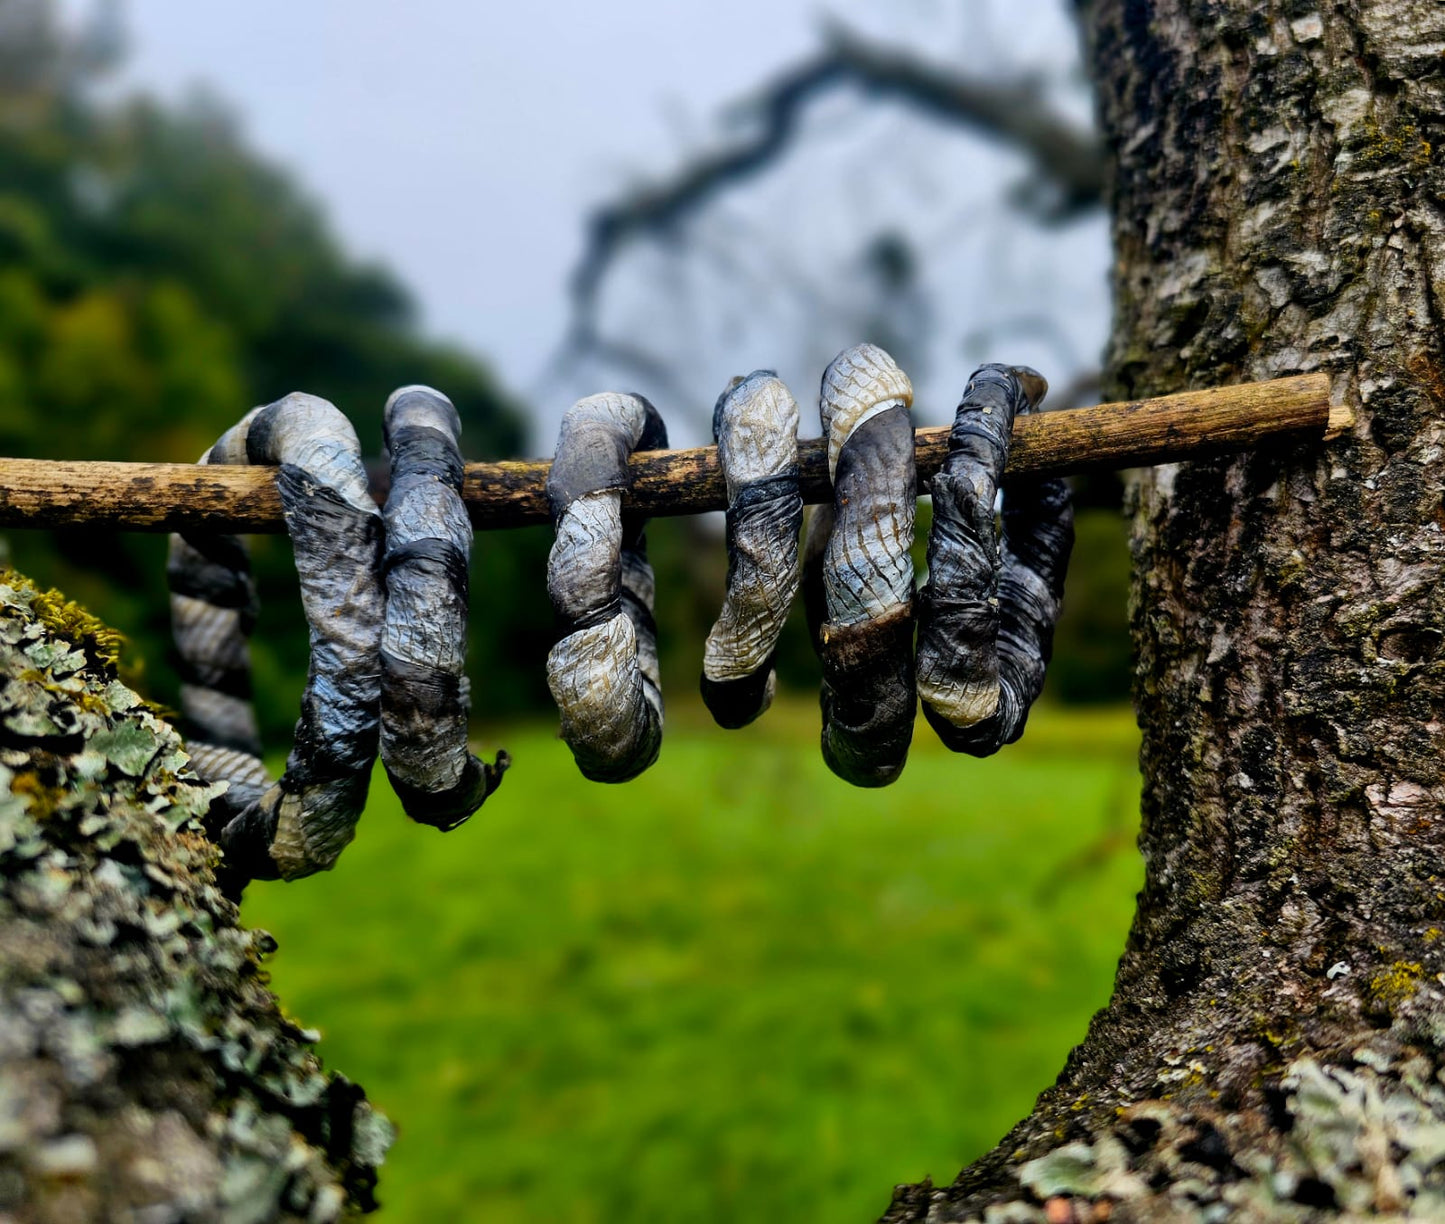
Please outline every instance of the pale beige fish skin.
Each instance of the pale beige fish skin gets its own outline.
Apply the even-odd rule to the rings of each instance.
[[[842,352],[825,371],[820,388],[820,407],[834,487],[833,503],[811,518],[805,548],[805,601],[823,671],[821,744],[825,761],[833,772],[856,786],[887,786],[901,776],[911,742],[917,702],[913,663],[913,568],[911,555],[916,497],[916,471],[909,381],[886,352],[869,343]]]
[[[729,581],[721,611],[705,642],[703,673],[709,681],[722,682],[750,677],[768,662],[776,647],[801,579],[797,525],[779,516],[743,515],[739,524],[729,523]],[[784,383],[773,374],[761,371],[737,382],[721,400],[714,421],[720,461],[726,478],[730,505],[744,486],[797,471],[800,409]],[[770,702],[775,683],[770,679],[759,714]],[[794,488],[791,498],[801,504]]]
[[[854,625],[883,617],[913,597],[912,546],[916,506],[913,488],[904,490],[891,472],[880,469],[869,490],[876,493],[867,505],[841,514],[827,544],[823,568],[829,621],[842,625]],[[844,445],[865,423],[889,409],[912,406],[912,387],[906,375],[883,349],[866,342],[844,351],[829,366],[821,381],[820,414],[829,450],[830,476],[836,479],[838,457]]]
[[[886,351],[872,343],[862,343],[845,350],[826,368],[820,394],[820,411],[824,435],[827,440],[830,479],[835,478],[839,454],[844,443],[867,419],[898,404],[911,409],[913,398],[912,382]]]

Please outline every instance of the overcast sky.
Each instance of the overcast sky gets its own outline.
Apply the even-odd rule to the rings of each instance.
[[[455,339],[489,359],[510,387],[531,392],[566,323],[566,274],[578,254],[584,210],[630,182],[664,172],[715,134],[719,108],[817,47],[824,10],[813,0],[730,0],[726,3],[671,0],[557,0],[524,4],[461,0],[128,0],[128,80],[178,100],[199,81],[235,105],[255,146],[293,169],[325,206],[350,250],[390,264],[418,297],[428,331]],[[1075,58],[1071,31],[1056,0],[831,0],[825,12],[951,61],[1061,71]],[[1068,343],[1092,363],[1103,331],[1103,230],[1099,223],[1063,236],[1070,267],[1062,301],[1075,300]],[[935,174],[933,194],[966,202],[986,161],[932,152],[925,141],[913,155]],[[1024,259],[1047,267],[1063,262],[1054,245]],[[1059,366],[1058,344],[1044,340],[1038,357]],[[753,364],[780,364],[784,357],[740,353]],[[549,402],[540,408],[545,426],[562,408]],[[959,246],[954,259],[978,261],[979,254]]]

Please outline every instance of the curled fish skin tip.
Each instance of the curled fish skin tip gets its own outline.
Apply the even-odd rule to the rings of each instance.
[[[391,481],[383,516],[386,532],[384,559],[386,610],[380,648],[382,673],[380,753],[389,778],[409,817],[447,832],[465,822],[499,784],[511,758],[503,751],[491,765],[472,755],[468,748],[468,704],[464,671],[472,528],[461,495],[460,417],[450,399],[432,388],[416,385],[399,388],[388,398],[384,415],[384,435],[391,462]]]

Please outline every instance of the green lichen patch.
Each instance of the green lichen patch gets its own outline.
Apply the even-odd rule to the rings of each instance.
[[[1113,1123],[1086,1140],[1074,1139],[1012,1168],[1013,1188],[1000,1188],[971,1213],[949,1216],[977,1224],[1050,1224],[1055,1220],[1172,1221],[1176,1224],[1318,1224],[1343,1219],[1385,1218],[1402,1221],[1445,1220],[1445,1088],[1438,1073],[1445,1022],[1436,1022],[1434,1032],[1422,1036],[1418,1026],[1400,1024],[1333,1064],[1311,1055],[1297,1058],[1276,1081],[1275,1112],[1271,1117],[1149,1099],[1119,1109]]]
[[[262,962],[275,945],[265,932],[246,931],[212,877],[216,855],[200,820],[219,790],[193,777],[179,736],[115,676],[119,637],[58,595],[39,592],[12,573],[0,573],[0,1142],[0,1219],[75,1220],[331,1221],[372,1208],[376,1171],[392,1138],[391,1127],[353,1083],[324,1071],[310,1047],[316,1038],[286,1017],[267,988]]]
[[[28,593],[30,614],[52,636],[69,642],[83,651],[94,665],[101,668],[115,668],[125,639],[121,634],[91,614],[79,604],[66,598],[59,592],[53,590],[41,591],[12,570],[0,571],[0,578],[12,591]]]
[[[1307,1058],[1292,1065],[1284,1084],[1292,1092],[1291,1111],[1295,1121],[1280,1169],[1286,1178],[1313,1177],[1331,1189],[1335,1203],[1347,1212],[1410,1212],[1407,1218],[1445,1220],[1445,1093],[1427,1067],[1401,1066],[1397,1079],[1387,1061],[1383,1073],[1370,1067],[1327,1067]]]
[[[1111,1136],[1106,1136],[1094,1145],[1078,1142],[1065,1145],[1023,1165],[1019,1171],[1019,1182],[1044,1200],[1058,1196],[1122,1199],[1140,1195],[1145,1189],[1138,1176],[1129,1171],[1129,1152],[1119,1140]]]

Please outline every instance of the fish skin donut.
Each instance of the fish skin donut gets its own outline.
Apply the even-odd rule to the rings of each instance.
[[[758,370],[734,382],[718,400],[713,417],[713,432],[727,486],[726,534],[728,558],[726,592],[723,607],[705,642],[701,695],[718,725],[734,730],[750,723],[770,706],[776,686],[774,664],[778,641],[800,583],[799,536],[803,518],[803,501],[800,493],[797,437],[800,415],[796,401],[774,371]]]
[[[391,462],[391,481],[384,509],[386,611],[380,646],[381,678],[380,755],[391,783],[410,818],[448,832],[466,821],[497,786],[511,759],[503,750],[491,766],[471,754],[468,748],[468,697],[464,672],[472,529],[461,495],[463,464],[459,448],[461,420],[450,399],[428,386],[398,388],[386,401],[383,435]]]
[[[815,645],[823,666],[821,742],[824,758],[832,772],[857,786],[879,787],[897,780],[906,762],[917,704],[913,660],[913,569],[911,556],[916,498],[916,476],[909,379],[886,352],[873,344],[860,344],[841,353],[823,374],[819,406],[834,487],[833,506],[820,508],[810,519],[804,550],[804,594]]]
[[[275,465],[287,529],[293,546],[311,642],[310,662],[294,743],[282,778],[273,785],[264,767],[250,698],[247,638],[255,619],[255,599],[246,550],[237,537],[201,533],[172,536],[169,566],[174,631],[182,668],[182,709],[189,726],[193,768],[206,781],[228,781],[230,789],[212,803],[209,830],[224,852],[222,885],[236,895],[249,879],[296,879],[331,867],[352,838],[367,792],[379,734],[380,672],[378,653],[385,606],[380,580],[382,519],[368,492],[357,437],[350,423],[331,403],[297,392],[250,413],[217,441],[202,463]]]
[[[629,486],[628,457],[634,451],[666,447],[666,429],[656,409],[639,394],[604,393],[579,400],[562,419],[556,453],[547,478],[547,497],[556,535],[547,566],[548,593],[563,634],[546,659],[549,687],[560,714],[562,734],[584,776],[599,782],[627,782],[655,762],[661,747],[663,708],[653,615],[654,579],[646,554],[644,519],[622,512],[622,495]]]
[[[949,749],[986,757],[1022,735],[1029,709],[1041,690],[1063,597],[1063,580],[1073,539],[1071,498],[1067,484],[1059,479],[1009,481],[1004,491],[1002,541],[995,527],[994,505],[1007,460],[1014,417],[1037,409],[1048,388],[1043,378],[1027,367],[985,365],[973,374],[958,407],[944,464],[932,482],[933,520],[928,549],[929,578],[920,596],[917,675],[925,716]]]

